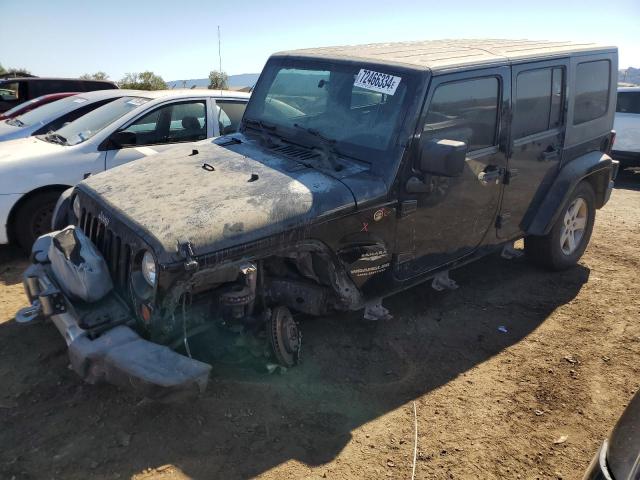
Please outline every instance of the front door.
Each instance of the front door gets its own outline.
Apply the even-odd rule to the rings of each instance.
[[[407,182],[422,181],[425,192],[407,193],[421,189],[412,188],[407,184],[401,198],[401,217],[398,223],[398,238],[399,252],[396,273],[402,280],[418,275],[470,254],[480,245],[487,234],[494,235],[494,227],[502,188],[500,180],[506,166],[506,131],[504,125],[510,94],[510,70],[508,66],[433,77],[418,135],[440,140],[445,139],[466,142],[468,149],[465,168],[461,176],[451,178],[420,173],[416,166],[407,178]]]
[[[121,130],[132,134],[136,141],[130,145],[125,145],[118,149],[107,150],[105,169],[108,169],[143,157],[150,156],[163,151],[173,146],[177,143],[197,141],[207,138],[207,104],[206,99],[197,99],[186,101],[174,102],[160,106],[142,116]]]
[[[565,89],[568,60],[560,59],[555,61],[513,66],[512,75],[513,118],[511,131],[510,152],[508,163],[508,182],[505,186],[500,216],[498,235],[505,239],[514,238],[522,234],[529,217],[534,210],[538,200],[543,197],[554,178],[558,169],[562,151],[565,127]]]

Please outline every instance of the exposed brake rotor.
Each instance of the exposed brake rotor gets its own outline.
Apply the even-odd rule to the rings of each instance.
[[[300,352],[302,336],[298,326],[287,307],[281,306],[273,309],[272,313],[267,322],[267,332],[270,346],[278,363],[286,367],[291,367],[297,364],[300,359]]]

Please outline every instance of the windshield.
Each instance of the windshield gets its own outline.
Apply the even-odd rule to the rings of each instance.
[[[308,143],[314,140],[331,141],[339,153],[349,153],[357,158],[368,161],[391,148],[405,111],[411,80],[406,72],[396,71],[394,67],[322,62],[302,60],[272,61],[268,63],[245,114],[245,124],[249,127],[261,124],[272,131],[276,130],[289,136],[295,135],[299,141],[302,135]]]
[[[32,105],[38,101],[38,99],[34,99],[27,101],[16,106],[9,110],[8,110],[1,115],[3,115],[7,117],[11,117],[24,110],[29,108]]]
[[[40,106],[15,118],[19,120],[20,126],[29,126],[45,124],[52,119],[74,110],[87,103],[87,99],[79,96],[72,96]],[[17,107],[23,108],[22,104]]]
[[[75,145],[83,142],[92,137],[101,130],[113,122],[122,117],[132,110],[149,101],[148,98],[127,96],[117,99],[107,104],[92,111],[59,129],[55,132],[58,137],[62,137],[68,145]]]

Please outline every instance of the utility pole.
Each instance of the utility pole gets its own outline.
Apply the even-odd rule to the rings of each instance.
[[[221,42],[220,27],[218,24],[217,28],[218,32],[218,47],[219,53],[219,72],[222,74],[221,52]]]

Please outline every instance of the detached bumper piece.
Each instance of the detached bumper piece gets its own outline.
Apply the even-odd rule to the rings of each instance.
[[[51,320],[64,338],[69,348],[69,355],[72,367],[86,382],[93,384],[105,382],[120,386],[152,399],[169,400],[196,395],[205,390],[211,368],[208,364],[181,355],[167,347],[144,340],[128,326],[135,324],[122,301],[112,292],[98,302],[87,304],[80,302],[72,303],[56,284],[49,263],[34,263],[23,274],[24,288],[32,304],[17,313],[16,319],[25,323],[36,319]]]
[[[184,396],[195,396],[206,388],[211,367],[207,364],[185,357],[166,347],[142,339],[127,326],[118,326],[94,340],[90,340],[86,337],[80,337],[69,345],[69,354],[73,369],[86,381],[93,384],[103,382],[114,384],[126,388],[130,387],[150,398],[159,399],[176,398]]]

